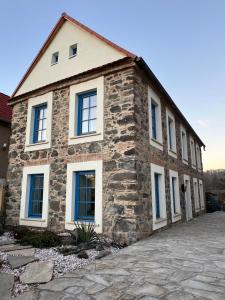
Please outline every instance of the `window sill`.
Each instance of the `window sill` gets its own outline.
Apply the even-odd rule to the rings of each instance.
[[[163,146],[162,142],[159,141],[151,137],[150,142],[151,145],[162,151],[163,151]]]
[[[45,141],[45,142],[34,143],[30,144],[26,144],[25,147],[25,152],[30,151],[34,151],[39,150],[46,149],[50,148],[50,143],[49,141]]]
[[[77,56],[77,54],[69,56],[69,59],[73,58]]]
[[[88,134],[76,136],[70,137],[71,140],[78,139],[86,138],[94,136],[98,136],[102,134],[100,133],[90,133],[92,134]]]
[[[178,159],[177,158],[177,154],[174,150],[168,149],[168,154],[174,158]]]
[[[22,221],[26,221],[39,222],[46,222],[46,219],[37,218],[33,218],[32,217],[28,218],[25,218],[21,219],[23,218],[19,219]]]
[[[189,164],[188,160],[186,159],[182,159],[182,162],[187,165]]]
[[[100,225],[95,223],[95,221],[87,222],[86,220],[86,223],[88,224],[85,224],[85,223],[85,221],[81,222],[77,221],[74,221],[79,224],[84,224],[86,225],[86,226],[91,223],[92,224],[96,224],[94,225],[96,226],[94,227],[100,227]],[[69,222],[66,222],[67,225],[71,225],[75,226],[73,221]]]
[[[20,225],[25,226],[38,227],[42,228],[46,228],[47,226],[47,219],[31,218],[20,218],[19,223]]]
[[[165,218],[158,218],[160,219],[156,219],[154,223],[157,224],[163,223],[164,222],[168,220]]]
[[[57,65],[59,63],[57,62],[53,63],[51,63],[51,66]]]

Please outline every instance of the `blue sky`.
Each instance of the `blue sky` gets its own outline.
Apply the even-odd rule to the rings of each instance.
[[[218,168],[225,168],[225,46],[225,0],[188,0],[115,0],[111,1],[99,0],[41,0],[37,1],[23,0],[16,1],[0,0],[0,90],[7,94],[11,94],[63,11],[64,11],[106,37],[138,55],[143,57],[205,143],[207,147],[205,153],[203,154],[205,169]]]

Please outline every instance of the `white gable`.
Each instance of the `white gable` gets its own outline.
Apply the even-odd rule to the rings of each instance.
[[[103,65],[123,58],[125,55],[99,39],[85,30],[81,29],[78,25],[75,25],[68,21],[65,22],[60,29],[32,71],[17,92],[15,96],[17,96],[57,81]],[[77,56],[69,59],[69,50],[70,46],[76,44],[77,44]],[[51,65],[52,54],[59,51],[59,59],[58,64]]]

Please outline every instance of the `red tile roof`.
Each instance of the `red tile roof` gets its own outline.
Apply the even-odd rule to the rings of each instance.
[[[8,107],[8,101],[10,98],[10,97],[0,92],[0,120],[7,122],[11,122],[12,114],[12,109],[9,105]]]

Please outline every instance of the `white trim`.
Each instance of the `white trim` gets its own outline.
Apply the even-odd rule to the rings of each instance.
[[[180,125],[180,131],[181,145],[182,161],[184,164],[188,165],[188,156],[187,139],[187,135],[186,130],[183,125]],[[184,135],[184,140],[183,137],[183,133]]]
[[[28,107],[27,118],[26,133],[25,152],[30,151],[34,151],[38,150],[47,149],[51,147],[51,143],[52,115],[52,102],[53,94],[54,93],[50,92],[36,97],[28,99]],[[33,144],[32,139],[33,139],[34,111],[34,107],[41,104],[47,103],[47,120],[46,141],[41,143]]]
[[[21,200],[20,213],[20,217],[19,224],[21,225],[37,227],[47,227],[48,219],[48,209],[49,187],[49,177],[50,165],[40,165],[38,166],[33,166],[25,167],[23,168],[22,189]],[[42,219],[36,218],[29,218],[28,215],[29,203],[30,181],[30,176],[28,176],[34,174],[38,174],[43,172],[44,176],[43,195],[42,215]]]
[[[74,173],[80,171],[95,170],[95,200],[96,198],[95,207],[95,213],[96,233],[102,233],[102,175],[103,163],[102,159],[97,161],[91,161],[72,163],[67,164],[67,174],[66,197],[66,208],[65,225],[65,229],[72,230],[75,228],[73,220],[74,220],[74,216],[75,206],[74,208],[75,201],[74,197],[75,193],[75,184]]]
[[[200,209],[203,210],[205,209],[205,200],[204,191],[203,182],[204,181],[200,180],[198,182],[199,193],[200,203]]]
[[[177,158],[176,139],[176,127],[175,118],[171,111],[167,108],[166,109],[166,117],[167,135],[167,142],[168,154],[174,158]],[[173,121],[172,126],[172,130],[171,135],[172,133],[171,139],[172,137],[172,149],[168,148],[170,147],[169,136],[169,119],[171,119]]]
[[[104,108],[104,76],[95,79],[84,82],[71,86],[70,85],[70,90],[69,125],[69,137],[68,144],[70,145],[83,143],[103,140],[104,120],[103,112]],[[96,129],[96,133],[92,135],[88,135],[78,136],[75,134],[77,130],[77,124],[78,96],[79,94],[88,92],[93,90],[97,90],[97,112]]]
[[[163,167],[156,165],[151,163],[151,177],[152,197],[152,208],[153,226],[153,230],[154,230],[158,229],[167,225],[167,221],[166,204],[165,185],[165,172]],[[154,175],[155,173],[160,174],[160,200],[160,219],[157,219],[156,216],[155,197],[155,184]]]
[[[184,180],[184,184],[186,189],[185,194],[185,205],[186,217],[187,221],[191,220],[193,218],[192,209],[192,203],[191,190],[190,181],[190,177],[189,175],[185,175],[183,176]],[[187,184],[186,186],[186,182],[187,180]]]
[[[191,136],[190,138],[190,142],[191,158],[191,164],[193,169],[196,169],[196,159],[195,144],[194,140]]]
[[[193,178],[193,182],[194,198],[195,208],[195,212],[198,212],[200,209],[199,197],[198,182],[197,178]]]
[[[171,170],[169,170],[170,188],[170,192],[171,210],[172,222],[176,222],[181,219],[181,211],[180,200],[179,183],[179,179],[178,172]],[[176,212],[174,215],[173,198],[173,194],[172,179],[173,177],[176,178],[175,196],[176,208]]]
[[[150,144],[155,147],[162,151],[163,149],[162,129],[162,125],[161,108],[161,103],[160,99],[154,91],[149,87],[148,88],[148,106],[149,124],[149,128]],[[152,136],[152,129],[151,131],[152,125],[151,106],[152,101],[157,104],[157,113],[156,118],[157,126],[156,131],[157,129],[157,140],[155,140]]]

